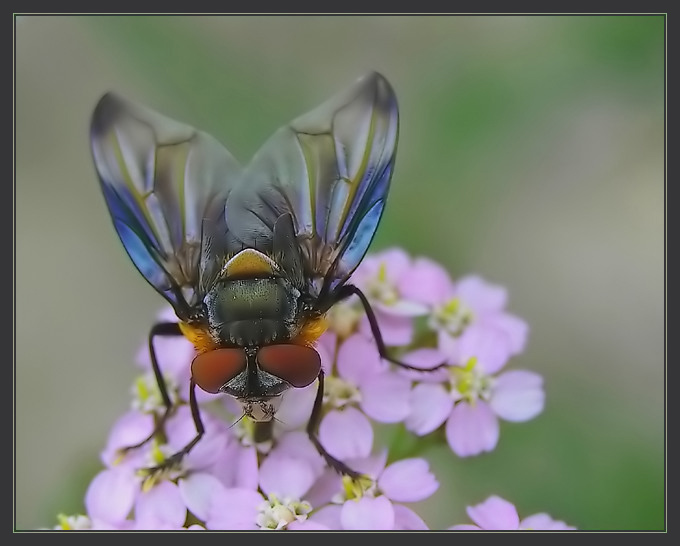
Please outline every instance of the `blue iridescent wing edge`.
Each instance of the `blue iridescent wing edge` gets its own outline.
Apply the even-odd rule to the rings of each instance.
[[[131,260],[141,274],[173,307],[180,319],[188,319],[206,287],[201,275],[205,276],[204,222],[209,221],[212,231],[226,236],[225,204],[232,187],[240,181],[241,169],[229,152],[211,136],[112,93],[107,93],[99,100],[92,114],[90,129],[91,150],[102,191],[115,229]]]

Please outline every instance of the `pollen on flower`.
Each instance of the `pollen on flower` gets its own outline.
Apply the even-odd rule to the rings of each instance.
[[[366,475],[362,475],[356,478],[353,478],[349,476],[343,476],[342,481],[342,491],[332,498],[333,502],[338,503],[342,503],[348,500],[359,500],[365,496],[374,497],[378,496],[377,483],[374,479]]]
[[[131,389],[132,399],[131,405],[132,409],[146,413],[150,413],[165,407],[155,376],[152,371],[138,377],[135,381]],[[164,379],[171,402],[175,405],[179,399],[177,382],[172,376],[164,375]]]
[[[454,400],[463,400],[473,405],[479,399],[486,401],[490,400],[493,386],[494,378],[484,373],[482,369],[478,365],[476,357],[471,357],[464,367],[454,366],[450,367],[450,380],[451,390]]]
[[[457,337],[461,335],[467,325],[471,323],[473,319],[473,312],[458,298],[452,298],[444,304],[435,308],[429,320],[429,326],[435,330],[443,329],[451,335]]]
[[[338,377],[333,376],[329,376],[325,378],[324,387],[324,396],[323,401],[326,406],[332,407],[338,409],[350,404],[361,402],[361,394],[358,388],[354,385]]]
[[[369,298],[379,301],[387,305],[395,305],[399,300],[400,296],[397,288],[394,284],[390,282],[387,272],[387,263],[381,262],[378,268],[377,274],[372,278],[366,282],[366,291]]]
[[[360,319],[363,315],[363,311],[356,305],[348,301],[343,301],[336,304],[327,312],[326,317],[329,329],[337,334],[340,340],[347,338],[357,330]]]
[[[87,516],[79,514],[68,516],[64,514],[58,514],[57,516],[58,524],[52,529],[59,530],[89,530],[92,526],[92,522]]]
[[[155,438],[152,442],[151,448],[146,454],[146,465],[138,470],[137,474],[142,480],[142,490],[146,492],[162,481],[169,480],[175,480],[184,475],[186,470],[180,464],[171,465],[161,471],[155,469],[162,464],[172,455],[173,451],[169,445],[159,443]]]
[[[263,529],[274,529],[276,530],[284,528],[290,523],[294,521],[303,521],[307,519],[308,515],[312,508],[309,502],[287,497],[283,499],[279,499],[275,494],[270,494],[267,499],[258,508],[258,514],[256,517],[256,522],[259,527]]]

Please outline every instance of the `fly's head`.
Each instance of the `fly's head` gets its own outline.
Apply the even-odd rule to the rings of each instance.
[[[244,414],[256,421],[268,421],[273,418],[281,402],[281,395],[290,388],[302,388],[312,383],[321,374],[321,363],[319,353],[310,346],[288,343],[254,347],[236,347],[216,349],[199,354],[192,363],[192,381],[205,391],[212,393],[222,392],[234,397],[242,406]]]

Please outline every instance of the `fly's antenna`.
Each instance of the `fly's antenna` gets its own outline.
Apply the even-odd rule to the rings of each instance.
[[[272,418],[273,421],[280,424],[280,425],[285,426],[285,422],[276,417],[276,415],[273,415]]]
[[[246,417],[246,413],[244,411],[241,416],[233,423],[229,426],[229,429],[233,428],[236,425],[245,417]]]

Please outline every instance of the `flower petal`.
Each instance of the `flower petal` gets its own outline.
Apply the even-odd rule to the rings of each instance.
[[[137,444],[148,437],[154,430],[153,416],[149,414],[142,414],[136,411],[131,411],[126,413],[116,421],[109,434],[106,447],[101,454],[101,459],[104,464],[109,467],[115,467],[120,456],[118,450],[122,448]],[[145,450],[132,450],[125,454],[124,459],[119,464],[136,468],[140,467],[144,464]]]
[[[416,259],[411,267],[400,277],[398,287],[403,298],[431,306],[441,303],[451,296],[453,289],[453,284],[447,271],[439,264],[427,258],[420,257]]]
[[[183,384],[183,379],[188,379],[190,374],[189,372],[192,361],[195,356],[195,349],[192,343],[188,341],[185,337],[173,336],[159,336],[154,339],[154,349],[158,362],[162,364],[162,369],[164,374],[170,374]],[[140,348],[136,356],[137,363],[144,369],[152,370],[148,345],[145,342]],[[172,321],[174,322],[178,321],[176,317]]]
[[[307,423],[311,414],[319,383],[316,381],[303,388],[292,388],[283,393],[280,406],[276,413],[276,421],[275,426],[285,431],[289,430],[293,430],[302,426]]]
[[[421,348],[409,352],[400,357],[400,361],[411,366],[424,370],[429,370],[434,371],[433,369],[446,362],[446,355],[437,349],[427,348]]]
[[[299,430],[286,433],[279,437],[276,446],[270,455],[275,454],[278,456],[286,456],[304,460],[314,471],[315,475],[320,475],[325,467],[325,462],[310,440],[308,434]]]
[[[347,501],[343,504],[341,512],[341,521],[343,529],[348,530],[393,530],[395,522],[395,513],[391,502],[384,496],[380,496],[376,498],[363,497],[358,500],[353,500]]]
[[[354,334],[345,340],[340,347],[338,351],[336,364],[338,373],[342,378],[353,383],[355,385],[359,385],[363,379],[377,373],[381,372],[384,368],[377,347],[374,342],[359,334]]]
[[[316,480],[309,490],[305,494],[305,499],[314,507],[323,506],[331,502],[334,497],[342,491],[342,477],[338,472],[328,467]],[[359,471],[352,463],[351,465],[352,469]]]
[[[400,319],[399,321],[395,320],[393,323],[404,335],[406,326],[411,322],[412,317],[422,316],[427,314],[429,310],[427,305],[414,301],[401,299],[389,304],[379,301],[373,302],[373,307],[381,327],[390,328],[390,321],[393,319]],[[400,343],[396,342],[386,344],[407,344],[408,340]],[[381,322],[381,317],[385,322]]]
[[[254,446],[244,446],[237,442],[231,442],[228,448],[225,456],[217,460],[209,469],[210,473],[221,481],[222,484],[226,487],[242,488],[255,490],[258,485],[258,468],[257,451]]]
[[[215,491],[206,522],[206,528],[213,530],[236,530],[257,529],[256,519],[258,508],[264,499],[260,494],[253,490],[238,488],[233,488]]]
[[[497,415],[506,420],[516,422],[522,422],[533,418],[543,411],[545,395],[542,385],[544,379],[538,374],[524,370],[513,370],[501,374],[497,377],[490,402],[491,407]]]
[[[519,528],[525,530],[576,530],[576,528],[568,525],[562,521],[553,519],[546,513],[537,513],[522,520],[520,524]]]
[[[175,528],[182,527],[186,518],[186,508],[179,489],[177,485],[169,481],[162,481],[147,491],[142,490],[137,497],[135,505],[135,517],[138,528],[156,528],[160,527]]]
[[[132,470],[126,467],[120,467],[113,469],[105,470],[96,475],[88,487],[84,501],[88,516],[94,521],[96,519],[106,523],[117,524],[121,523],[126,519],[132,508],[139,485],[139,483]]]
[[[411,257],[404,249],[397,247],[390,247],[374,255],[375,258],[378,259],[380,264],[384,264],[388,277],[396,282],[408,269],[411,265]]]
[[[208,512],[212,502],[213,496],[218,491],[225,489],[221,481],[212,475],[200,472],[202,473],[192,473],[188,477],[180,479],[178,482],[179,491],[186,506],[198,519],[205,520],[208,516]]]
[[[400,375],[412,381],[431,383],[439,383],[446,382],[449,377],[447,367],[442,365],[447,363],[447,357],[440,350],[429,348],[420,348],[400,356],[399,360],[405,364],[421,369],[422,371],[414,370],[406,368],[398,368],[397,371]]]
[[[339,530],[343,529],[341,521],[341,516],[342,508],[340,505],[330,504],[317,510],[310,516],[309,520],[326,527],[330,529]]]
[[[489,283],[480,277],[475,275],[470,275],[459,280],[456,284],[456,295],[469,307],[478,315],[484,313],[502,310],[506,304],[507,300],[507,292],[505,288],[501,286]]]
[[[510,357],[510,349],[507,335],[500,329],[479,324],[471,324],[463,333],[458,340],[458,365],[464,366],[472,356],[478,359],[479,366],[488,374],[494,374],[504,366]]]
[[[300,500],[315,480],[315,473],[308,463],[302,459],[296,459],[291,457],[278,455],[273,452],[261,463],[259,471],[260,487],[266,495],[274,494],[281,498],[290,497]]]
[[[519,526],[519,518],[516,509],[513,504],[498,496],[492,495],[483,502],[474,506],[467,507],[467,512],[470,518],[484,530],[517,530]]]
[[[385,469],[388,453],[387,448],[383,448],[378,454],[365,457],[348,459],[346,462],[352,469],[368,476],[375,482]]]
[[[298,531],[308,531],[329,530],[330,528],[318,522],[309,519],[302,521],[293,521],[285,527],[289,530]]]
[[[381,490],[389,499],[399,502],[417,502],[429,497],[438,489],[439,484],[429,469],[429,464],[424,459],[418,458],[399,460],[387,466],[378,480],[378,485]]]
[[[368,417],[382,423],[395,423],[401,421],[407,417],[410,411],[409,395],[411,388],[411,382],[407,379],[392,373],[382,373],[363,380],[361,384],[361,392],[362,396],[361,407]]]
[[[320,336],[315,345],[315,348],[320,356],[323,371],[329,376],[332,372],[335,360],[337,340],[337,334],[330,330],[328,330]]]
[[[170,419],[166,422],[166,432],[168,439],[168,444],[172,449],[177,450],[182,448],[196,436],[196,427],[190,409],[188,405],[183,405],[176,408],[174,413]],[[201,414],[202,420],[205,416],[206,421],[210,419],[207,414]],[[207,424],[204,421],[204,426]]]
[[[192,470],[205,469],[214,464],[227,464],[229,449],[228,450],[229,439],[226,433],[207,429],[204,435],[183,461],[185,468]]]
[[[529,332],[529,328],[526,322],[518,317],[508,313],[501,313],[495,314],[488,319],[498,328],[504,331],[507,336],[511,353],[513,355],[519,354],[524,350]]]
[[[444,423],[451,413],[453,406],[453,401],[449,394],[443,386],[439,384],[428,384],[422,383],[415,386],[411,392],[411,412],[405,421],[406,428],[410,431],[421,436],[429,433],[435,430]]]
[[[450,447],[458,456],[463,457],[477,455],[485,451],[490,451],[494,449],[498,441],[499,433],[499,424],[496,416],[488,405],[478,400],[474,407],[465,402],[458,403],[453,409],[446,425],[446,436]]]
[[[395,516],[395,521],[394,530],[428,530],[427,526],[420,516],[411,509],[399,504],[393,504],[393,508]]]
[[[331,455],[341,460],[349,458],[358,458],[368,456],[372,448],[373,440],[373,431],[370,423],[364,414],[352,407],[348,407],[341,411],[333,410],[326,415],[319,426],[319,438],[322,444]]]
[[[400,308],[403,314],[397,314],[398,309],[393,305],[388,311],[384,311],[385,307],[375,303],[374,312],[382,338],[386,346],[402,346],[407,345],[412,341],[414,329],[412,316],[426,313],[426,308],[417,310]],[[373,340],[373,335],[368,318],[364,314],[359,323],[359,331],[366,338]]]

